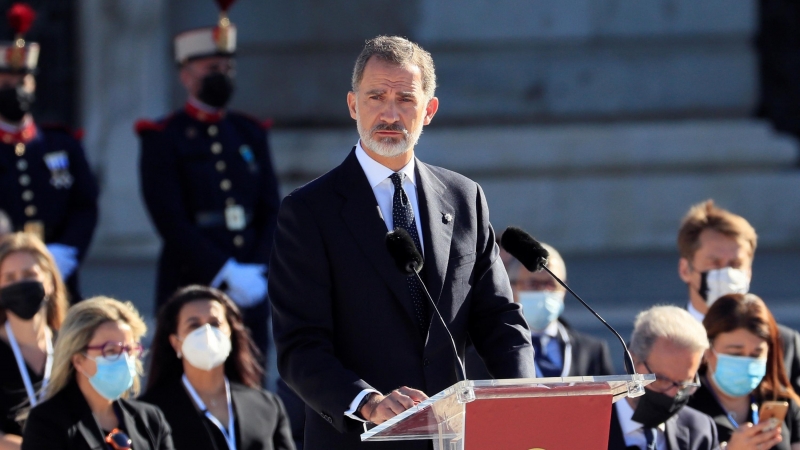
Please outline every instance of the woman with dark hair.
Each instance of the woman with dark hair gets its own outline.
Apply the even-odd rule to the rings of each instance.
[[[54,336],[61,326],[68,306],[66,289],[53,259],[43,242],[33,234],[15,233],[4,236],[0,242],[0,369],[0,450],[19,450],[23,427],[14,419],[24,406],[36,406],[41,396],[41,388],[47,385],[51,371]]]
[[[783,362],[782,346],[774,317],[760,298],[752,294],[730,294],[717,299],[710,308],[703,321],[711,347],[706,353],[700,372],[702,385],[689,402],[690,406],[712,417],[717,425],[720,442],[727,442],[727,450],[768,450],[800,450],[800,398],[791,387]],[[763,402],[775,400],[788,402],[789,408],[783,423],[759,422],[759,411]]]
[[[263,372],[255,356],[257,350],[244,325],[238,307],[222,291],[204,286],[189,286],[176,292],[160,310],[154,340],[151,346],[150,368],[146,392],[140,399],[161,407],[172,428],[172,435],[176,448],[217,450],[258,449],[294,450],[289,423],[284,407],[279,398],[259,388]]]

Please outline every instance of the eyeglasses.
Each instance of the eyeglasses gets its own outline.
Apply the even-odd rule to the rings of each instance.
[[[94,346],[89,346],[85,347],[85,350],[97,350],[101,352],[102,356],[108,360],[113,361],[117,360],[124,351],[131,357],[138,358],[142,356],[143,352],[143,347],[139,342],[131,345],[127,345],[121,342],[108,341],[102,344]]]
[[[114,450],[130,450],[132,442],[130,438],[123,432],[115,427],[105,438],[105,442],[111,445]]]
[[[534,279],[520,279],[513,282],[513,285],[520,290],[531,291],[536,291],[555,290],[557,286],[556,282],[552,278],[545,281],[542,281]]]
[[[700,386],[699,374],[695,374],[693,381],[689,382],[686,381],[680,382],[675,381],[663,375],[657,373],[650,368],[646,361],[642,361],[648,372],[653,373],[656,377],[656,381],[649,385],[650,387],[657,392],[664,393],[673,388],[678,388],[675,398],[683,398],[692,395]]]

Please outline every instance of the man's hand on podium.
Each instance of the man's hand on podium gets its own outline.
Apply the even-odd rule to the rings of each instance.
[[[373,423],[378,424],[382,423],[391,418],[412,407],[418,403],[427,399],[428,397],[424,392],[404,386],[393,391],[387,396],[375,393],[369,394],[369,398],[359,411],[360,415],[366,420]]]

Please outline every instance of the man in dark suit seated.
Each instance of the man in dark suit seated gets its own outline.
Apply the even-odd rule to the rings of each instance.
[[[416,160],[413,149],[424,125],[429,125],[438,108],[433,62],[429,53],[404,38],[382,36],[369,40],[356,61],[347,102],[361,138],[341,165],[286,197],[280,207],[269,273],[269,291],[274,313],[274,333],[281,376],[306,404],[305,450],[400,449],[429,449],[430,441],[361,443],[362,422],[381,423],[457,382],[451,339],[427,300],[417,279],[401,273],[386,248],[385,234],[396,227],[406,229],[425,260],[421,275],[451,334],[462,358],[468,335],[496,378],[526,378],[535,376],[529,330],[518,304],[513,302],[510,285],[499,255],[485,197],[479,185],[456,173]]]
[[[612,410],[608,450],[640,449],[645,450],[706,450],[719,449],[717,431],[712,418],[685,405],[699,385],[698,370],[704,353],[709,346],[705,328],[691,317],[687,311],[674,306],[657,306],[639,314],[636,318],[630,344],[630,349],[637,373],[651,373],[656,375],[656,381],[645,387],[645,394],[637,398],[624,398],[616,402]]]
[[[692,206],[682,222],[678,235],[678,246],[680,254],[679,267],[679,275],[688,288],[689,299],[686,309],[701,323],[711,304],[724,295],[734,293],[748,293],[752,276],[752,265],[757,244],[757,235],[755,229],[744,217],[737,215],[715,205],[712,199]],[[788,376],[794,390],[800,393],[800,333],[786,326],[777,324],[783,345],[784,362]]]
[[[566,290],[544,271],[530,272],[517,260],[511,257],[506,265],[515,301],[521,304],[525,318],[532,332],[532,341],[535,351],[535,364],[538,377],[592,376],[610,375],[614,373],[613,365],[606,341],[575,331],[559,318],[564,309],[564,301]],[[490,378],[484,364],[471,346],[467,353],[467,370],[468,378],[476,380]],[[564,260],[556,249],[546,244],[542,244],[549,252],[548,266],[561,280],[566,280],[567,274]]]

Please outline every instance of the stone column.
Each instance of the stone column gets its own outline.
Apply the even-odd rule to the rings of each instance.
[[[95,257],[129,257],[152,256],[158,243],[141,198],[138,179],[139,144],[133,129],[136,119],[144,117],[154,118],[169,111],[169,93],[166,81],[172,74],[170,65],[169,34],[167,30],[166,3],[160,0],[81,0],[79,6],[81,87],[80,98],[82,121],[85,131],[84,143],[91,163],[98,176],[101,188],[100,219],[91,254]]]

